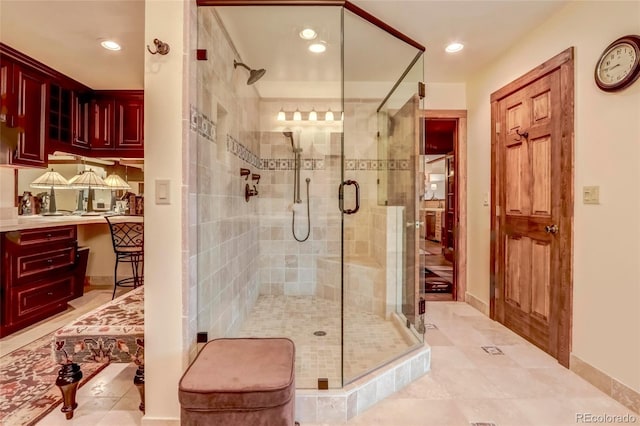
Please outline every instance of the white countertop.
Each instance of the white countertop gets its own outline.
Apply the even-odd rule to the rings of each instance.
[[[32,229],[56,226],[73,225],[107,224],[104,215],[94,216],[81,216],[77,215],[55,216],[49,216],[34,215],[30,216],[19,216],[17,219],[5,220],[0,221],[0,232],[5,232],[28,229]],[[114,219],[118,218],[120,220],[125,219],[134,222],[144,222],[143,216],[113,216]]]

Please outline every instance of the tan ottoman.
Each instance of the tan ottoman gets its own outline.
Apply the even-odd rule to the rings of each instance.
[[[179,399],[181,406],[181,425],[213,425],[294,426],[295,376],[295,344],[287,338],[238,338],[212,340],[205,345],[183,375],[179,384]]]

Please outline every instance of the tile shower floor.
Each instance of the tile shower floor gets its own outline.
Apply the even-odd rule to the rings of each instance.
[[[631,416],[635,424],[640,423],[640,413],[632,412],[570,371],[560,366],[553,358],[463,302],[427,302],[426,322],[432,326],[427,329],[425,337],[432,350],[431,372],[346,423],[350,425],[375,426],[469,426],[473,423],[490,422],[500,426],[563,426],[585,424],[577,421],[577,414],[583,413]],[[137,409],[137,391],[130,379],[135,370],[135,365],[113,364],[104,369],[81,390],[83,394],[72,421],[67,421],[57,408],[37,425],[68,426],[132,426],[141,424],[141,414]],[[481,347],[495,346],[503,353],[494,355]],[[309,422],[301,426],[315,426]],[[323,425],[335,426],[337,422]]]
[[[340,302],[307,296],[261,295],[237,337],[289,337],[294,341],[296,348],[296,387],[316,389],[318,378],[328,378],[330,388],[341,388],[341,333]],[[345,313],[344,326],[344,369],[345,379],[350,380],[385,362],[406,352],[415,342],[407,341],[391,321],[387,321],[376,315],[347,308]],[[316,332],[325,333],[319,337]]]

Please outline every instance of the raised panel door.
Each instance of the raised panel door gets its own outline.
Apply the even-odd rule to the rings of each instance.
[[[0,121],[6,122],[9,127],[15,126],[15,118],[17,111],[17,101],[15,84],[14,63],[6,58],[5,56],[0,56]]]
[[[143,100],[133,99],[131,100],[116,100],[115,104],[116,112],[116,149],[143,149],[144,142],[143,131]]]
[[[17,93],[18,107],[16,121],[18,136],[17,147],[11,159],[12,164],[41,167],[47,166],[46,147],[47,136],[46,131],[49,120],[46,114],[47,100],[47,82],[45,77],[39,73],[16,64],[17,80]]]
[[[72,146],[83,149],[90,149],[90,117],[91,103],[88,95],[81,93],[73,92],[73,125]]]
[[[90,141],[91,149],[94,150],[113,150],[115,147],[115,139],[113,134],[114,108],[114,99],[96,99],[91,104],[91,118],[92,128]]]

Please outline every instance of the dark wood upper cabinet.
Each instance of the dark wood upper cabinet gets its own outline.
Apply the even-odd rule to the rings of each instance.
[[[126,90],[128,91],[98,91],[91,105],[92,128],[91,133],[91,149],[101,151],[110,150],[110,154],[127,157],[143,157],[144,143],[143,127],[144,115],[144,100],[143,91]]]
[[[48,83],[46,77],[36,71],[24,66],[17,64],[14,67],[14,74],[17,79],[17,94],[18,108],[15,123],[18,133],[17,146],[10,160],[11,164],[18,165],[41,167],[47,167],[47,135],[46,131],[49,122],[49,118],[46,113],[48,102]]]
[[[93,150],[115,150],[114,128],[114,115],[115,101],[111,98],[96,98],[91,103],[91,125],[92,127],[90,141],[90,148]]]
[[[90,95],[86,93],[73,92],[73,128],[71,145],[82,150],[88,150],[90,147],[90,114],[91,104]]]
[[[118,156],[134,158],[144,158],[144,137],[143,133],[144,99],[143,90],[119,90],[95,91],[0,42],[0,120],[15,133],[15,144],[11,144],[10,152],[5,150],[0,163],[22,166],[47,167],[47,154],[59,151],[87,156]]]
[[[115,105],[116,121],[116,149],[135,149],[139,150],[144,148],[143,123],[144,117],[143,102],[143,95],[133,95],[124,99],[116,99]]]
[[[56,83],[50,84],[49,107],[49,140],[71,145],[72,139],[72,126],[73,110],[73,91]]]
[[[17,97],[15,85],[14,67],[14,63],[3,55],[0,55],[0,121],[5,122],[8,127],[15,127],[15,117],[17,113]]]

